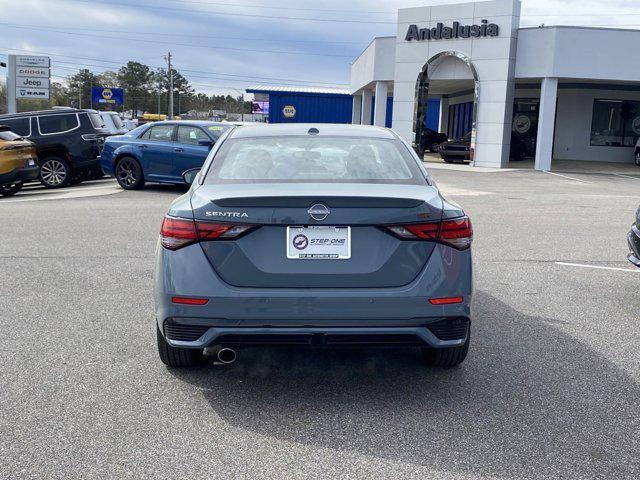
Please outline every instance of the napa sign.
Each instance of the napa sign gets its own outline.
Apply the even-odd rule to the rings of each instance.
[[[124,100],[124,90],[120,88],[98,87],[92,87],[92,102],[99,104],[122,105]]]
[[[462,25],[458,22],[453,22],[452,26],[446,26],[442,23],[438,23],[434,28],[419,28],[413,24],[409,26],[405,39],[407,41],[418,41],[446,39],[465,38],[497,37],[499,33],[499,29],[498,25],[491,23],[483,19],[480,25]]]

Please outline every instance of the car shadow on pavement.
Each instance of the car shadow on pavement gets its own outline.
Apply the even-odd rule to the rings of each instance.
[[[273,438],[429,467],[435,470],[478,476],[533,478],[640,478],[640,386],[628,374],[585,344],[559,330],[558,321],[522,314],[486,293],[478,292],[474,301],[475,315],[471,351],[465,363],[454,370],[425,367],[417,349],[331,349],[253,348],[240,351],[237,362],[229,366],[216,365],[190,371],[171,371],[177,378],[200,387],[214,411],[230,425]]]

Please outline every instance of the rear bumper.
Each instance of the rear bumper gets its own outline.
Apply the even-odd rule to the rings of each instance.
[[[321,346],[360,345],[404,345],[440,348],[459,346],[465,343],[469,334],[470,323],[469,318],[433,319],[420,326],[350,327],[210,327],[193,323],[193,319],[168,319],[165,323],[162,331],[168,343],[172,346],[186,348],[204,348],[216,345],[234,346],[253,345],[298,345]]]
[[[387,288],[246,288],[234,287],[222,281],[211,266],[200,245],[196,244],[174,251],[169,251],[159,246],[155,278],[155,300],[157,325],[162,333],[172,325],[193,327],[198,337],[185,338],[185,344],[177,336],[166,340],[174,346],[200,348],[219,342],[229,342],[228,336],[246,336],[240,343],[251,343],[259,337],[266,337],[258,343],[281,343],[277,336],[292,335],[303,343],[333,343],[332,339],[345,340],[350,336],[354,343],[372,343],[376,336],[387,337],[382,343],[396,343],[394,337],[400,335],[410,336],[411,343],[441,347],[463,344],[466,338],[448,338],[436,336],[429,327],[436,328],[436,322],[464,319],[468,326],[471,315],[472,283],[471,250],[459,251],[440,244],[436,245],[427,263],[415,279],[407,285]],[[172,296],[207,298],[208,304],[200,306],[172,303]],[[448,305],[431,305],[428,299],[462,296],[464,302]]]
[[[21,168],[15,169],[8,173],[0,174],[0,184],[6,184],[15,182],[26,181],[34,180],[38,178],[39,172],[39,166],[27,168]]]
[[[627,236],[628,244],[631,251],[627,257],[631,263],[640,268],[640,229],[635,223]]]

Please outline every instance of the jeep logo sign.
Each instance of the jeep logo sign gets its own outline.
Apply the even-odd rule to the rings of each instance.
[[[437,23],[436,27],[430,28],[419,28],[413,24],[409,26],[405,39],[407,41],[414,41],[434,40],[459,38],[497,37],[499,33],[499,29],[498,25],[491,23],[483,19],[480,25],[462,25],[458,22],[454,22],[451,27],[445,26],[441,23]]]
[[[49,88],[49,78],[19,77],[16,77],[16,87],[23,87],[46,88]]]

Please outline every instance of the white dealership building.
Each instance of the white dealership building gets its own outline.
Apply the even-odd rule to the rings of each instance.
[[[474,148],[474,165],[482,167],[507,167],[513,155],[512,144],[521,149],[528,148],[528,156],[535,158],[535,169],[551,170],[553,159],[613,162],[634,162],[634,146],[640,133],[640,30],[567,26],[542,26],[534,28],[520,28],[521,0],[492,0],[401,9],[398,13],[397,36],[375,38],[353,63],[351,71],[351,92],[353,96],[353,123],[389,125],[387,115],[392,111],[392,127],[412,144],[428,125],[454,138],[471,131],[471,144]]]

